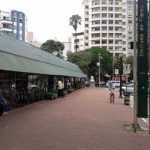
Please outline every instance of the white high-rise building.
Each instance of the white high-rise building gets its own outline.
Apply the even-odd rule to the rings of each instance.
[[[87,49],[92,47],[96,47],[105,48],[109,51],[115,56],[120,55],[118,54],[123,54],[126,56],[132,53],[133,52],[129,50],[130,46],[130,42],[133,41],[133,11],[134,13],[133,5],[133,1],[135,0],[85,0],[84,3],[84,35],[85,33],[84,42],[84,49]]]

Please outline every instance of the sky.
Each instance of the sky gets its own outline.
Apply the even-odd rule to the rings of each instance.
[[[82,22],[81,26],[78,27],[78,32],[83,31],[83,6],[82,4],[83,0],[0,0],[0,10],[5,11],[17,10],[25,13],[27,18],[27,30],[34,33],[34,39],[42,43],[50,39],[58,40],[62,42],[64,42],[68,41],[68,37],[70,37],[72,33],[74,33],[73,27],[69,25],[69,18],[73,15],[77,14],[81,16],[82,18]]]

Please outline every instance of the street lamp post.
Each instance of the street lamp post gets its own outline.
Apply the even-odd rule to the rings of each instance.
[[[114,73],[115,75],[114,70],[114,60],[115,54],[113,49],[113,71],[112,76],[112,80],[114,80]]]
[[[99,88],[100,86],[100,71],[101,73],[100,68],[100,56],[101,58],[100,54],[98,54],[99,62]]]
[[[120,57],[119,60],[120,58],[119,63],[119,69],[120,83],[120,93],[119,97],[122,98],[122,81],[123,67],[123,59],[121,55]]]

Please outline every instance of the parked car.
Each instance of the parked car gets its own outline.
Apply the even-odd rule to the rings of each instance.
[[[107,84],[103,81],[100,81],[100,85],[99,82],[95,82],[95,87],[100,87],[98,86],[102,87],[105,87],[106,85]]]
[[[122,86],[122,92],[125,93],[130,93],[128,94],[134,93],[134,86],[131,82],[131,84],[129,84]]]

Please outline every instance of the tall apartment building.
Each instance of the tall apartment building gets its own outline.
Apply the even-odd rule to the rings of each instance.
[[[12,25],[11,16],[9,12],[5,12],[0,10],[0,31],[2,31],[8,33],[12,33]]]
[[[90,48],[93,47],[101,47],[105,48],[109,51],[115,56],[119,55],[120,54],[129,55],[129,42],[134,40],[133,39],[133,32],[132,26],[133,28],[133,22],[132,17],[133,19],[133,13],[134,9],[132,9],[133,7],[133,0],[85,0],[84,3],[84,35],[85,33],[84,42],[84,49]]]
[[[12,28],[14,35],[16,38],[17,39],[25,41],[25,35],[26,37],[25,32],[25,24],[26,26],[25,22],[26,18],[25,20],[25,14],[22,12],[16,10],[12,10],[11,13],[11,19],[13,24],[13,28]]]

